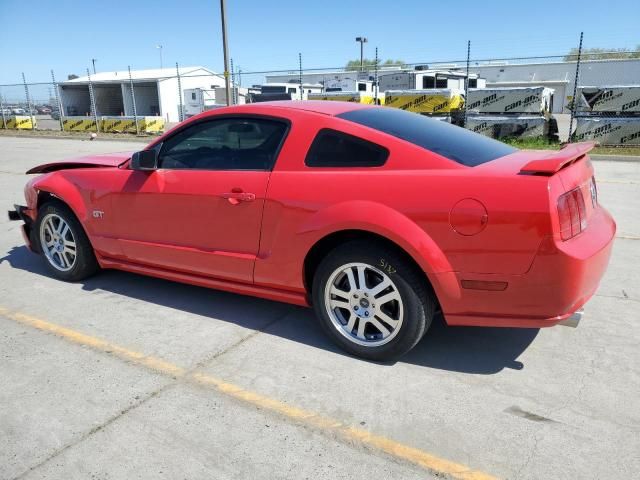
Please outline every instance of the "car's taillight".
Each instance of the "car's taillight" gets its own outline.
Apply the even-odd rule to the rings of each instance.
[[[558,200],[558,212],[560,224],[560,231],[562,240],[567,240],[575,236],[587,227],[586,215],[586,209],[582,189],[579,187],[560,196]]]

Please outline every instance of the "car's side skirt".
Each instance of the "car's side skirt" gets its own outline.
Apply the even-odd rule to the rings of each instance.
[[[209,277],[174,271],[146,265],[139,264],[99,255],[98,258],[100,265],[104,268],[110,268],[164,279],[198,286],[258,297],[270,300],[293,304],[301,306],[310,306],[305,292],[295,292],[264,287],[256,285],[217,279]]]

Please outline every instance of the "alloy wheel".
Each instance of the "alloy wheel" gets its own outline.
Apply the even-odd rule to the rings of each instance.
[[[67,221],[57,214],[49,213],[42,219],[40,230],[40,241],[43,252],[49,263],[56,269],[63,272],[71,270],[75,265],[77,256],[76,241],[72,231]]]
[[[365,263],[349,263],[338,268],[331,274],[325,286],[325,306],[333,326],[344,336],[352,342],[367,347],[375,347],[383,345],[392,340],[398,333],[402,325],[404,308],[402,299],[397,287],[387,274],[377,268]]]

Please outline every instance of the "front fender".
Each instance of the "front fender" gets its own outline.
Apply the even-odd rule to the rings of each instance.
[[[444,253],[427,233],[408,217],[397,211],[381,203],[360,200],[344,202],[332,205],[315,213],[301,225],[297,233],[300,237],[315,238],[314,244],[321,239],[335,232],[347,230],[362,230],[377,234],[395,243],[407,252],[427,274],[449,272],[453,270]]]
[[[36,192],[47,192],[55,196],[68,205],[82,224],[85,224],[87,219],[87,210],[86,203],[76,186],[62,175],[55,173],[50,173],[35,179],[31,185]]]

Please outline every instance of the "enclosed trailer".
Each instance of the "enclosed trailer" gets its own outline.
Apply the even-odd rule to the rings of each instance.
[[[435,114],[448,114],[461,109],[464,101],[462,90],[454,89],[428,89],[424,90],[389,90],[385,92],[385,105],[387,106],[418,113]]]
[[[540,115],[552,112],[553,108],[553,98],[554,90],[549,88],[540,86],[541,87],[507,87],[476,89],[470,89],[468,93],[467,104],[467,111],[475,113],[498,113],[519,114],[524,113]]]
[[[319,84],[303,84],[301,89],[299,83],[268,83],[266,84],[260,85],[260,94],[250,94],[251,102],[259,102],[279,100],[305,100],[309,94],[322,92],[323,86]]]
[[[583,86],[578,88],[578,110],[583,112],[604,113],[640,114],[640,85],[621,85],[617,86]]]
[[[381,91],[394,90],[413,90],[436,89],[450,89],[465,90],[465,84],[466,74],[458,71],[440,70],[417,70],[419,71],[397,72],[379,76],[379,87]],[[469,88],[483,88],[486,82],[473,72],[469,77]]]
[[[640,145],[640,117],[601,117],[592,116],[588,117],[578,117],[576,130],[574,136],[575,141],[581,141],[592,140],[597,141],[603,145]]]
[[[345,79],[335,79],[327,80],[324,84],[324,93],[337,92],[359,92],[372,95],[375,89],[374,82],[369,80],[361,80],[349,78]]]
[[[207,106],[214,106],[216,102],[215,90],[196,88],[191,89],[185,89],[183,93],[183,102],[184,116],[188,118],[203,112],[207,109]]]
[[[307,99],[310,100],[338,101],[359,103],[366,104],[374,104],[385,105],[385,95],[381,93],[378,94],[378,102],[375,101],[375,94],[372,92],[362,92],[352,91],[350,92],[334,91],[322,93],[311,93],[307,95]]]
[[[533,138],[548,137],[550,132],[550,122],[545,116],[534,116],[526,115],[522,116],[514,115],[468,115],[466,121],[466,128],[472,131],[495,139],[508,138]]]

